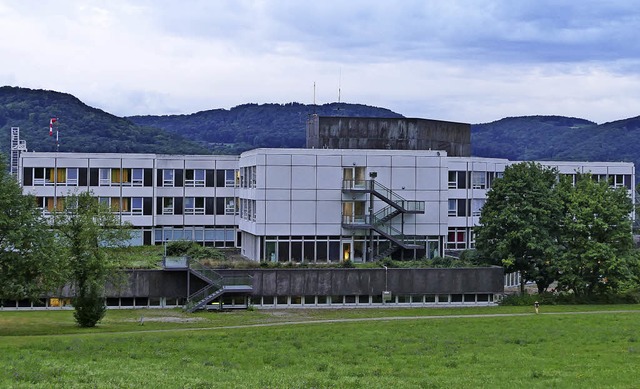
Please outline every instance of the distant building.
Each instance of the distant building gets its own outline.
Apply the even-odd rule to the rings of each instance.
[[[426,119],[404,118],[331,117],[321,117],[317,115],[312,115],[307,122],[307,148],[350,149],[379,149],[402,150],[439,150],[444,151],[450,156],[471,156],[470,124]]]

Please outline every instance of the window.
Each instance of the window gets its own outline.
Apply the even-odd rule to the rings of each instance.
[[[115,168],[111,169],[111,184],[118,184],[122,183],[122,173],[120,169],[118,168]]]
[[[135,168],[133,169],[129,169],[131,170],[130,175],[131,173],[131,185],[134,186],[143,186],[144,180],[144,169],[140,168]]]
[[[253,202],[252,209],[251,220],[256,221],[256,213],[257,215],[256,208],[256,204],[257,204],[256,200],[251,200],[252,204]]]
[[[343,186],[346,188],[364,188],[366,184],[366,167],[362,166],[355,166],[351,167],[343,167]]]
[[[616,174],[614,175],[610,175],[609,178],[609,184],[615,188],[619,188],[626,187],[627,189],[631,189],[631,179],[630,175]]]
[[[225,215],[237,215],[239,212],[239,207],[237,199],[233,197],[226,197],[225,200]],[[245,217],[245,219],[247,218],[249,217]]]
[[[471,228],[469,231],[469,248],[471,249],[475,248],[475,234],[473,229]]]
[[[110,201],[112,202],[110,204],[112,212],[118,212],[122,211],[121,200],[125,200],[117,197],[112,197]]]
[[[225,187],[232,187],[236,186],[236,174],[235,176],[236,171],[234,170],[228,169],[226,170],[225,171]],[[240,175],[239,170],[238,173],[238,180],[239,182]]]
[[[34,186],[47,186],[54,185],[55,181],[55,168],[34,168],[34,178],[33,182]]]
[[[449,199],[448,204],[448,216],[465,217],[469,215],[468,205],[469,203],[467,199]]]
[[[78,184],[78,168],[67,168],[66,171],[66,184],[69,186],[77,186]]]
[[[47,215],[49,214],[56,209],[54,199],[54,197],[36,197],[36,203],[38,208],[42,210],[43,214]]]
[[[455,199],[449,199],[448,202],[448,216],[456,216],[457,214],[457,200]]]
[[[131,214],[134,215],[142,215],[143,213],[143,198],[141,197],[135,197],[131,198]]]
[[[475,189],[486,189],[486,172],[480,172],[474,171],[471,176],[472,184],[472,188]]]
[[[449,171],[448,178],[448,189],[467,189],[467,171]]]
[[[185,215],[205,215],[205,201],[204,197],[186,197],[184,205],[185,209],[184,211]]]
[[[190,187],[205,187],[205,169],[186,169],[185,174],[185,186]]]
[[[251,168],[250,166],[250,187],[255,188],[256,186],[257,178],[256,180],[257,174],[257,168],[256,166],[252,166]]]
[[[173,215],[174,213],[174,201],[173,197],[163,197],[162,200],[163,207],[162,210],[162,214],[165,215]]]
[[[108,197],[99,197],[98,200],[99,203],[105,206],[109,207],[110,205],[110,198]]]
[[[240,187],[243,188],[247,188],[249,187],[248,182],[248,169],[250,169],[246,167],[242,167],[241,169],[240,167]]]
[[[471,215],[474,216],[480,216],[481,214],[481,209],[484,205],[486,201],[485,199],[472,199],[472,204]]]
[[[448,228],[448,237],[446,245],[447,249],[457,250],[461,250],[466,249],[466,232],[465,228]]]
[[[174,170],[172,169],[163,169],[163,186],[167,186],[171,187],[174,186]]]
[[[111,169],[107,168],[100,168],[99,171],[99,185],[102,186],[110,186],[111,184]]]

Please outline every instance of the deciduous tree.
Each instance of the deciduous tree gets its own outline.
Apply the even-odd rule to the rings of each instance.
[[[536,281],[539,291],[544,291],[553,281],[555,272],[552,261],[557,249],[556,239],[557,227],[557,220],[560,214],[560,204],[554,188],[557,181],[557,171],[532,162],[525,162],[511,165],[505,169],[503,177],[495,180],[491,189],[488,193],[486,202],[482,209],[480,224],[476,229],[476,245],[479,255],[490,260],[495,264],[504,265],[508,271],[519,271],[522,277],[521,292],[524,292],[524,284],[528,281]]]
[[[632,284],[637,284],[637,260],[633,254],[633,245],[631,213],[634,208],[626,188],[613,188],[606,182],[596,182],[587,175],[578,175],[575,185],[565,179],[559,189],[564,209],[558,239],[561,248],[557,258],[558,274],[558,289],[571,291],[578,296],[599,295],[618,292]]]
[[[70,268],[70,279],[75,295],[74,303],[75,312],[74,316],[79,325],[85,327],[93,327],[101,320],[105,313],[104,296],[104,288],[107,277],[115,270],[116,261],[105,248],[122,245],[131,236],[127,225],[121,224],[117,216],[106,206],[100,203],[88,191],[66,198],[64,209],[54,215],[53,221],[62,241],[68,252]]]
[[[31,196],[25,196],[15,178],[9,174],[4,164],[0,162],[0,299],[35,299],[61,286],[65,280],[65,258],[61,254],[54,235],[42,213],[36,206],[35,199]]]

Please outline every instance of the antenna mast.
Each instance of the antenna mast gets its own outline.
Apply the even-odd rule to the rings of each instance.
[[[342,102],[341,101],[341,69],[340,67],[339,73],[339,77],[338,94],[338,103]]]

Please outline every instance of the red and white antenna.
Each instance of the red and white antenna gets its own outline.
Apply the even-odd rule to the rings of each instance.
[[[57,123],[58,119],[59,118],[53,117],[50,120],[49,135],[52,136],[53,134],[53,130],[54,124]],[[56,124],[56,151],[60,150],[59,149],[59,134],[58,125]]]

